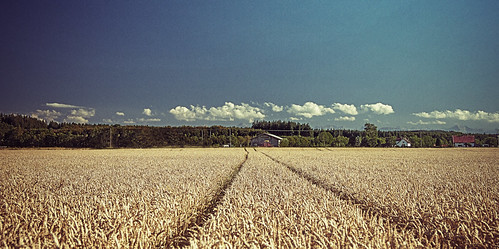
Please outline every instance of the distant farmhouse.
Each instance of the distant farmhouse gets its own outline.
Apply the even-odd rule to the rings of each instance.
[[[475,145],[475,137],[472,135],[454,136],[453,134],[452,138],[454,147],[474,147]]]
[[[283,138],[280,137],[269,133],[262,133],[264,134],[260,134],[255,137],[251,139],[251,146],[256,147],[279,147],[280,145],[280,143]]]
[[[405,138],[397,138],[395,146],[400,147],[411,147],[411,145],[410,141]]]

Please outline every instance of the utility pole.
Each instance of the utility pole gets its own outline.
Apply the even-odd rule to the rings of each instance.
[[[423,144],[422,137],[421,130],[419,136],[420,134],[420,147],[424,147],[422,146]]]

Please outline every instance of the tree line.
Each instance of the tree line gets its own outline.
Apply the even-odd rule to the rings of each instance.
[[[379,131],[375,125],[367,123],[362,131],[356,130],[312,129],[309,124],[304,124],[288,121],[255,121],[250,128],[214,126],[188,126],[172,127],[130,126],[95,124],[86,124],[47,122],[29,116],[12,114],[0,114],[0,147],[59,147],[82,148],[134,148],[199,146],[200,147],[220,147],[225,145],[236,146],[249,146],[252,137],[262,133],[269,132],[284,138],[281,142],[282,147],[312,147],[321,146],[344,147],[391,147],[395,145],[396,139],[402,137],[408,139],[414,147],[439,147],[452,146],[452,135],[462,135],[458,132],[438,131]],[[476,142],[479,145],[497,146],[497,140],[495,135],[485,134],[475,134]]]

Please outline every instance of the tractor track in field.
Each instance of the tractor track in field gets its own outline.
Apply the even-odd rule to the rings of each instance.
[[[245,158],[236,168],[232,173],[222,184],[220,188],[216,190],[214,197],[203,205],[200,205],[200,209],[196,210],[198,215],[188,220],[189,221],[185,224],[185,228],[177,234],[173,236],[168,239],[166,247],[170,248],[173,247],[178,247],[182,248],[188,246],[190,242],[189,241],[193,236],[199,227],[202,227],[212,214],[216,214],[216,208],[221,204],[222,200],[226,193],[226,192],[231,186],[241,169],[248,159],[249,152],[244,148],[246,153]]]
[[[261,151],[258,151],[273,161],[282,165],[300,177],[319,187],[331,192],[340,199],[356,206],[369,216],[377,216],[387,220],[396,227],[397,231],[408,231],[416,233],[421,227],[416,226],[419,224],[426,228],[423,237],[430,241],[437,231],[434,227],[422,218],[417,218],[409,219],[400,216],[390,215],[385,208],[379,206],[366,200],[360,199],[356,197],[352,194],[345,191],[340,187],[329,184],[311,175],[303,170],[281,161]],[[453,237],[446,237],[445,240],[449,241],[452,246],[459,247],[463,247],[466,243],[458,235]]]

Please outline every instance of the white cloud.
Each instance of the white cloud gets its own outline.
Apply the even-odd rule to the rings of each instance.
[[[64,122],[73,123],[83,123],[85,124],[89,122],[88,118],[93,117],[95,114],[95,109],[90,108],[90,109],[81,108],[79,109],[71,110],[71,114],[67,116],[64,120]]]
[[[474,113],[467,110],[456,109],[455,111],[446,110],[444,111],[440,111],[436,110],[429,113],[425,112],[415,113],[412,114],[419,117],[427,118],[442,119],[446,118],[450,119],[467,120],[484,120],[490,122],[499,122],[499,112],[493,113],[489,113],[480,110]]]
[[[333,106],[333,109],[341,111],[344,113],[351,115],[357,115],[358,113],[357,108],[353,104],[351,105],[347,104],[335,103],[331,106]]]
[[[349,116],[343,116],[341,117],[333,119],[336,121],[355,121],[356,118],[352,116],[348,117]]]
[[[46,103],[46,106],[49,106],[55,108],[81,108],[80,106],[70,105],[70,104],[54,103]]]
[[[54,120],[60,116],[67,116],[62,122],[75,123],[85,123],[85,124],[89,122],[88,118],[95,116],[95,109],[79,106],[67,104],[57,103],[46,103],[45,105],[50,107],[57,108],[74,109],[70,111],[67,111],[63,114],[59,112],[54,111],[50,114],[51,119]],[[41,111],[46,113],[44,114],[37,111],[37,115],[49,115],[48,111]]]
[[[144,109],[142,114],[146,115],[147,116],[152,116],[152,110],[148,108],[146,108]]]
[[[204,119],[205,114],[207,110],[204,106],[202,108],[198,106],[194,107],[195,106],[191,105],[191,109],[186,108],[188,107],[179,106],[175,107],[176,108],[170,110],[169,112],[174,115],[177,120],[190,121],[194,121],[198,119]]]
[[[425,121],[420,120],[416,122],[414,122],[410,121],[406,123],[413,125],[442,125],[446,124],[446,122],[438,120],[433,121],[429,121],[425,122]]]
[[[125,120],[124,123],[127,124],[135,124],[135,121],[132,119],[127,119],[129,120]]]
[[[209,109],[205,106],[195,106],[191,105],[190,109],[186,107],[180,106],[170,110],[170,113],[174,115],[177,120],[190,121],[200,120],[219,121],[232,121],[236,119],[243,120],[247,120],[252,123],[256,119],[263,119],[265,116],[260,108],[251,106],[249,104],[241,103],[241,105],[236,105],[230,102],[226,102],[223,106],[217,107],[210,107]]]
[[[115,114],[119,116],[125,116],[125,113],[123,112],[116,112]]]
[[[76,109],[78,110],[73,110],[71,111],[71,115],[76,116],[87,117],[91,117],[95,115],[95,109]]]
[[[331,108],[326,107],[312,102],[306,102],[303,106],[292,104],[287,110],[288,113],[293,114],[298,116],[302,116],[307,118],[311,118],[314,116],[320,116],[324,115],[328,113],[335,113],[335,111]]]
[[[36,112],[31,114],[31,117],[36,118],[41,120],[45,120],[47,122],[56,121],[57,118],[62,115],[61,113],[54,110],[37,110]]]
[[[375,113],[376,114],[382,114],[386,115],[389,114],[394,113],[392,106],[381,103],[378,103],[374,104],[369,104],[361,105],[361,109],[364,111],[371,111]]]
[[[140,122],[160,122],[161,120],[162,119],[156,118],[151,118],[147,119],[141,118],[137,120]]]
[[[283,111],[284,107],[282,106],[280,106],[270,102],[265,102],[264,105],[268,107],[271,107],[272,111],[276,112],[280,112]]]
[[[64,119],[64,122],[69,123],[81,123],[85,124],[89,122],[89,120],[84,118],[85,117],[77,116],[68,115],[66,119]]]

